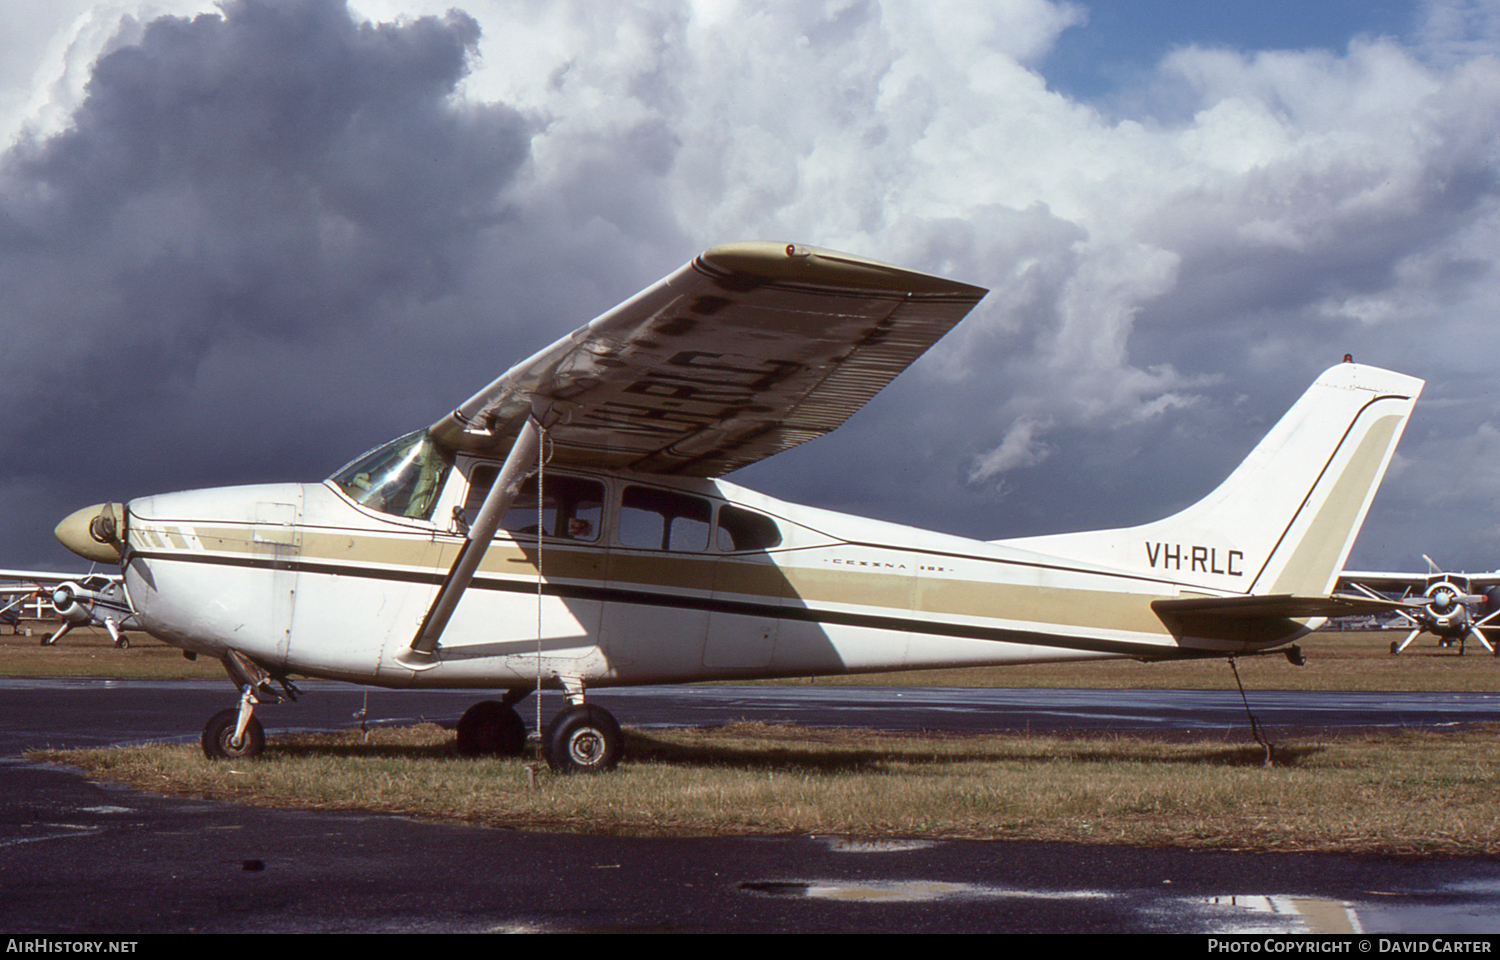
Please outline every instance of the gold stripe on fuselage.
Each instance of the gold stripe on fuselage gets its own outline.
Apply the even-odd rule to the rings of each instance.
[[[1154,599],[1177,594],[1153,581],[1153,592],[1123,593],[1118,590],[1059,587],[1038,583],[1037,568],[1005,563],[1004,567],[1030,582],[983,580],[954,573],[954,566],[1000,566],[985,557],[943,557],[940,564],[918,551],[890,551],[899,561],[821,568],[842,545],[772,552],[769,561],[756,562],[718,554],[664,554],[546,541],[542,551],[547,580],[650,594],[710,597],[783,608],[869,610],[888,616],[913,616],[924,619],[1004,622],[1089,631],[1128,632],[1170,640],[1170,632],[1148,605]],[[456,536],[420,531],[372,534],[367,531],[303,528],[295,562],[316,574],[323,565],[363,575],[435,582],[446,574],[463,543]],[[536,547],[496,539],[476,571],[480,581],[533,582],[536,576]],[[216,525],[193,530],[202,551],[248,558],[259,552],[250,526]],[[152,541],[161,541],[148,523],[138,522],[131,534]],[[942,567],[943,573],[928,572],[922,567]]]

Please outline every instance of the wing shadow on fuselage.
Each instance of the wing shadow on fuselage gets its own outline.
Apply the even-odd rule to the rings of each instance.
[[[753,678],[846,672],[846,668],[825,628],[815,618],[787,575],[766,551],[725,554],[653,551],[615,546],[543,543],[517,541],[497,540],[483,570],[471,582],[465,604],[485,596],[489,599],[467,608],[505,606],[512,638],[497,640],[461,606],[442,646],[442,659],[452,662],[500,657],[522,662],[532,658],[589,658],[582,650],[592,647],[602,661],[592,685],[728,678]],[[543,574],[539,598],[537,576],[539,564]],[[491,572],[503,563],[505,576]]]

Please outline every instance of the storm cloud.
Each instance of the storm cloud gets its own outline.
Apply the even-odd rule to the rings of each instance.
[[[460,14],[398,26],[356,25],[335,0],[289,4],[240,0],[219,16],[155,19],[134,42],[100,56],[70,129],[43,141],[25,140],[5,155],[0,234],[7,331],[16,347],[57,344],[68,366],[41,367],[48,376],[82,365],[93,388],[70,396],[105,405],[191,375],[215,339],[234,335],[314,342],[345,328],[367,328],[385,302],[433,299],[449,292],[467,271],[475,236],[502,215],[500,192],[527,157],[529,128],[515,112],[493,105],[468,107],[450,101],[480,34],[476,22]]]
[[[1091,29],[1087,6],[1034,0],[921,3],[838,0],[815,4],[514,2],[448,12],[446,0],[234,0],[217,8],[160,0],[182,15],[109,19],[96,9],[74,23],[0,163],[0,329],[9,352],[0,513],[14,518],[14,563],[67,563],[45,540],[54,520],[80,504],[200,484],[316,478],[380,439],[436,419],[490,378],[718,241],[787,239],[847,250],[992,288],[975,314],[840,431],[733,478],[790,499],[991,538],[1151,520],[1207,492],[1319,372],[1345,354],[1427,378],[1430,384],[1353,559],[1364,567],[1415,568],[1422,551],[1454,566],[1493,567],[1497,413],[1489,344],[1497,295],[1496,124],[1500,113],[1494,4],[1428,2],[1399,35],[1352,34],[1340,48],[1260,49],[1180,43],[1106,95],[1079,100],[1050,74],[1060,42]]]

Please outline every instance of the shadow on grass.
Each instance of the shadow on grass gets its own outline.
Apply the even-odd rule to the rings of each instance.
[[[431,759],[458,758],[455,745],[399,745],[354,743],[330,744],[290,743],[274,740],[268,742],[264,755],[266,759],[281,757],[298,759],[316,757],[335,757],[365,759]]]
[[[1264,767],[1265,750],[1257,744],[1167,744],[1150,741],[1101,738],[1097,740],[1071,740],[1051,752],[1039,752],[1024,744],[974,745],[969,749],[942,735],[924,745],[919,736],[891,739],[874,746],[853,746],[828,741],[821,734],[807,743],[790,742],[782,735],[766,741],[764,746],[717,743],[710,736],[700,743],[685,743],[642,731],[626,730],[626,754],[629,761],[674,766],[726,766],[769,771],[832,773],[863,773],[896,765],[941,767],[972,763],[1052,764],[1061,763],[1133,763],[1170,766]],[[1278,745],[1274,752],[1275,766],[1296,767],[1325,749],[1316,745]],[[859,732],[849,731],[851,740]]]
[[[429,737],[413,738],[413,742],[391,742],[384,737],[370,742],[363,739],[356,732],[317,734],[298,733],[268,738],[264,757],[268,759],[279,757],[299,759],[303,758],[326,757],[369,759],[396,759],[429,760],[459,757],[454,738],[436,739]]]
[[[1004,763],[1030,765],[1069,763],[1136,763],[1151,766],[1263,767],[1266,753],[1259,745],[1216,742],[1173,742],[1118,737],[1060,738],[1051,750],[1039,750],[1033,741],[955,737],[945,734],[891,736],[858,730],[825,730],[782,725],[753,725],[728,729],[676,730],[665,733],[626,729],[626,762],[685,767],[730,767],[771,772],[836,774],[877,772],[895,766],[938,768],[973,763]],[[446,733],[419,735],[396,730],[368,742],[355,733],[293,734],[270,739],[265,757],[436,760],[460,760],[453,737]],[[1277,767],[1295,767],[1325,750],[1321,745],[1277,745],[1274,756]],[[531,745],[522,758],[533,758]]]

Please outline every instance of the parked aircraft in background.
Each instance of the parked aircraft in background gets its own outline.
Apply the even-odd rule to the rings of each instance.
[[[20,620],[26,604],[36,600],[46,588],[41,584],[22,577],[22,571],[0,571],[0,601],[0,622],[14,625]]]
[[[118,574],[88,574],[84,575],[22,570],[0,570],[0,616],[9,614],[19,618],[22,607],[29,601],[44,597],[49,609],[63,620],[62,627],[40,641],[43,646],[54,644],[74,627],[89,624],[105,627],[118,648],[125,649],[130,644],[121,631],[135,626],[125,595],[122,576]]]
[[[1413,608],[1396,611],[1414,627],[1404,640],[1391,642],[1391,655],[1399,654],[1424,630],[1438,637],[1441,646],[1458,645],[1461,656],[1464,652],[1467,639],[1475,639],[1495,656],[1500,654],[1481,629],[1500,617],[1500,572],[1477,574],[1453,573],[1442,571],[1429,556],[1422,555],[1429,567],[1428,574],[1343,571],[1339,585],[1373,598],[1386,594],[1398,594],[1403,598],[1422,598],[1422,603]]]
[[[208,757],[255,756],[265,739],[254,709],[299,675],[385,686],[505,689],[502,699],[481,701],[459,721],[458,748],[466,754],[521,752],[527,729],[513,705],[537,688],[563,689],[569,703],[540,734],[555,769],[607,770],[623,747],[618,722],[585,694],[596,687],[1046,661],[1225,657],[1285,648],[1328,616],[1394,609],[1396,602],[1329,595],[1423,384],[1419,379],[1347,362],[1327,370],[1219,488],[1175,517],[1130,528],[986,542],[785,503],[718,479],[734,470],[833,430],[961,320],[987,291],[849,255],[777,242],[720,245],[504,374],[445,418],[363,455],[325,481],[191,491],[87,507],[58,524],[58,539],[85,558],[121,564],[129,607],[142,629],[189,652],[220,658],[241,692],[238,705],[211,718],[202,739]]]

